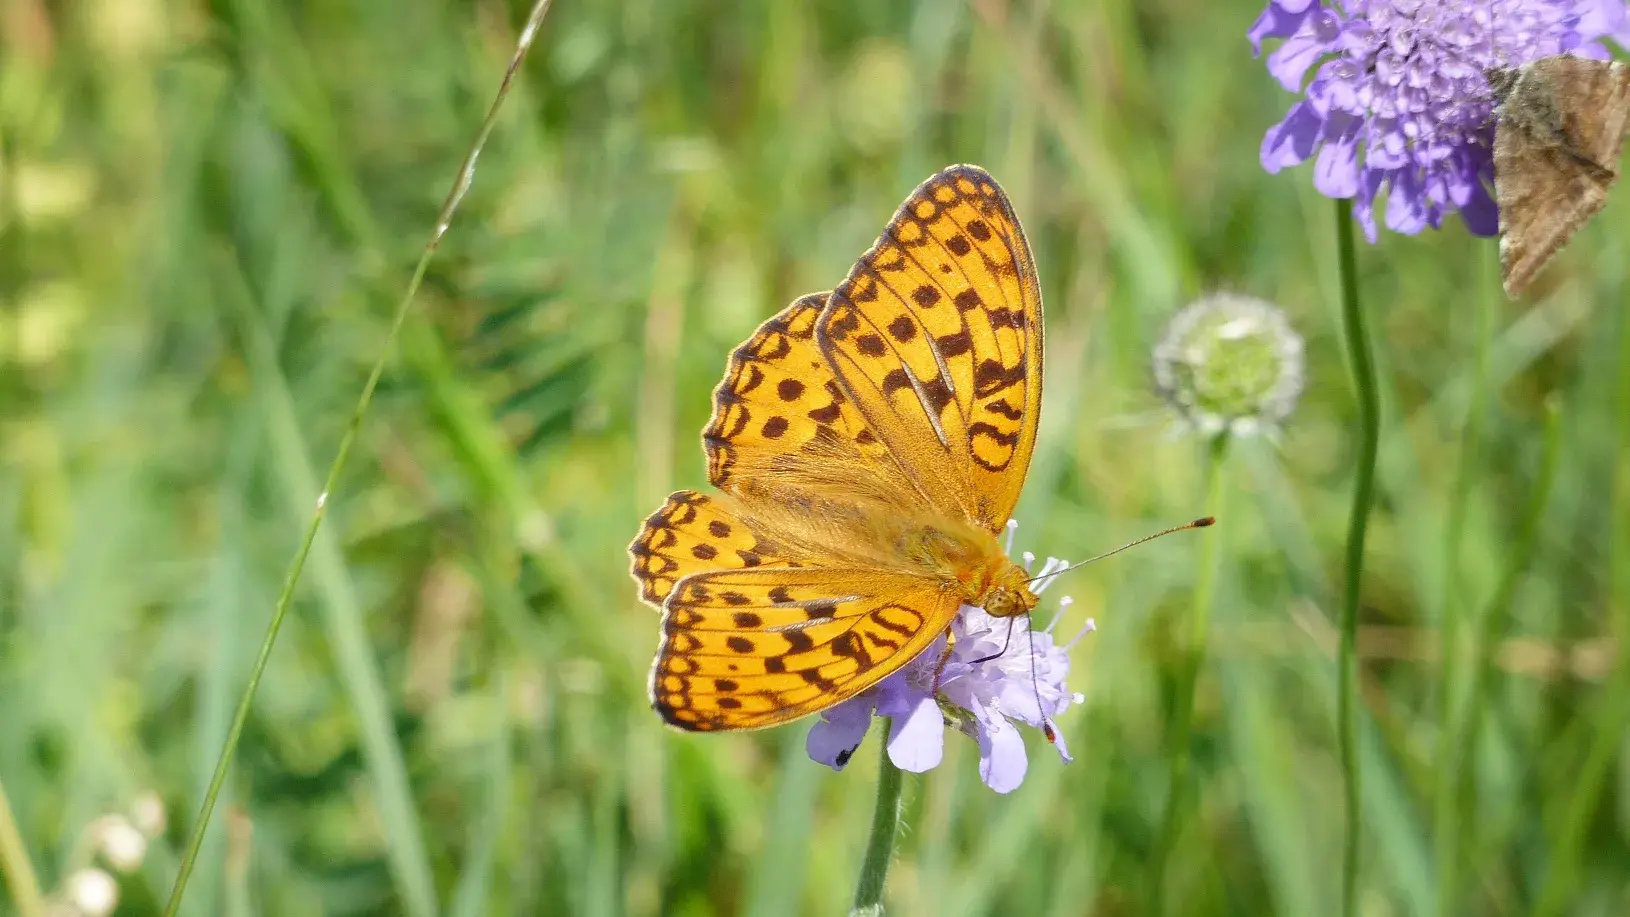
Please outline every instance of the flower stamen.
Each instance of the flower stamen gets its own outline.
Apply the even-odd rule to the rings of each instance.
[[[1048,625],[1044,628],[1044,632],[1051,634],[1062,619],[1066,611],[1073,603],[1073,597],[1068,595],[1060,597],[1058,610]]]
[[[1091,633],[1096,631],[1096,624],[1094,618],[1088,618],[1075,636],[1067,643],[1063,647],[1066,653],[1070,652],[1084,637]]]

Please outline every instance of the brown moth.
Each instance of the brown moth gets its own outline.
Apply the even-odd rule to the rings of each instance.
[[[1582,225],[1604,206],[1608,190],[1618,178],[1620,157],[1630,119],[1630,69],[1619,63],[1557,54],[1516,68],[1494,67],[1485,74],[1495,101],[1494,179],[1499,215],[1500,249],[1503,287],[1510,298],[1518,295]]]

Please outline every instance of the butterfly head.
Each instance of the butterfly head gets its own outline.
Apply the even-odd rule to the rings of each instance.
[[[1011,617],[1026,614],[1034,608],[1039,600],[1029,587],[1029,575],[1022,567],[1010,563],[1006,570],[993,577],[980,605],[986,612],[994,617]]]

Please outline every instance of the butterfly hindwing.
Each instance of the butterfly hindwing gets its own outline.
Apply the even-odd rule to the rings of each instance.
[[[719,499],[688,490],[672,493],[662,506],[646,520],[639,534],[630,546],[633,576],[639,584],[642,600],[660,608],[679,580],[692,573],[725,569],[745,568],[784,563],[773,546],[762,541]]]
[[[863,691],[914,658],[945,630],[957,612],[961,600],[938,583],[916,576],[861,569],[779,567],[697,573],[681,580],[666,601],[661,642],[649,681],[653,706],[668,723],[692,731],[754,729],[788,721],[826,708]]]
[[[928,179],[904,202],[884,232],[833,293],[816,326],[816,341],[849,400],[933,504],[995,530],[1005,525],[1017,501],[1033,448],[1041,396],[1042,325],[1041,298],[1031,251],[1006,195],[988,174],[973,166],[953,166]]]

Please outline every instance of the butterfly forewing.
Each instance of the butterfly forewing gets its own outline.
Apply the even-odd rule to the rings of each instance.
[[[845,393],[878,438],[934,504],[995,531],[1005,525],[1017,501],[1032,453],[1041,398],[1042,320],[1040,293],[1029,245],[1004,193],[988,174],[974,166],[954,166],[932,177],[908,197],[879,239],[833,293],[816,327],[816,339]]]
[[[707,731],[760,728],[804,716],[856,695],[914,658],[950,624],[961,602],[955,594],[919,577],[865,569],[780,567],[698,573],[681,580],[667,601],[659,650],[651,673],[650,690],[654,708],[668,723],[688,730]]]
[[[842,392],[814,343],[814,325],[829,296],[828,292],[803,296],[763,323],[749,339],[733,351],[724,378],[714,392],[714,413],[702,436],[712,484],[730,490],[744,471],[750,474],[771,467],[776,457],[793,454],[823,437],[839,438],[879,460],[887,460],[879,443]]]

